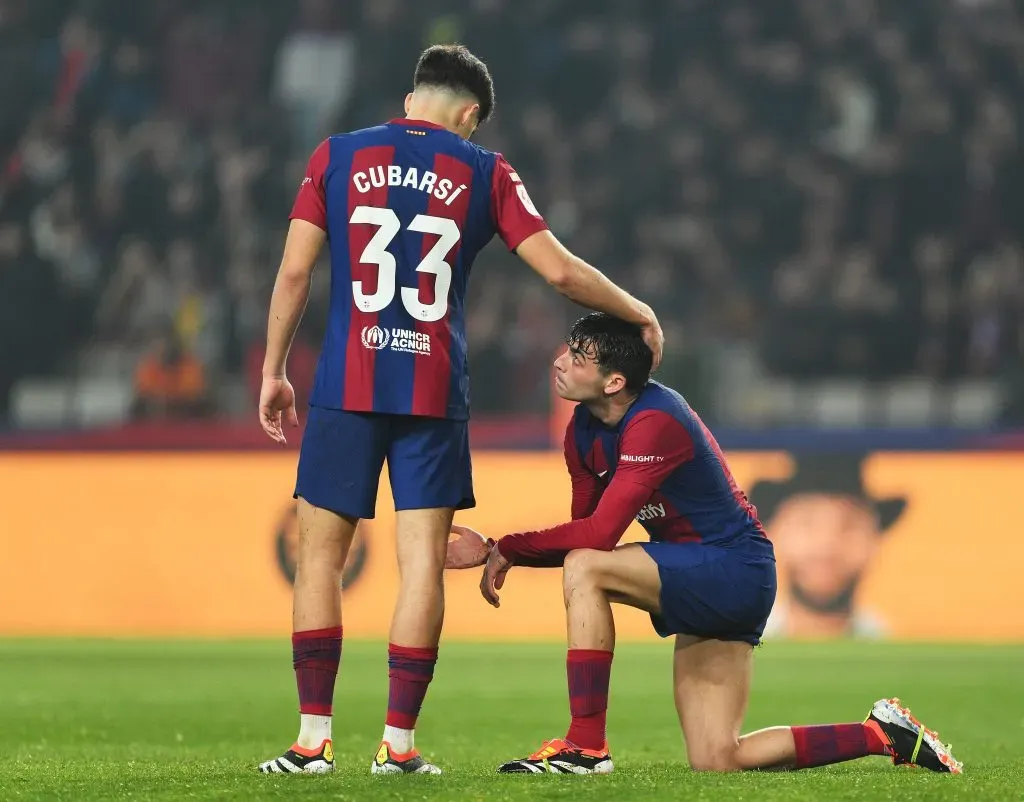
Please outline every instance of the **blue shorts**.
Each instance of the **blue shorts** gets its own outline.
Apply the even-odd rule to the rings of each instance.
[[[652,623],[660,636],[685,634],[727,641],[742,641],[758,646],[775,599],[777,587],[776,566],[774,560],[737,550],[695,543],[674,543],[652,542],[640,544],[658,566],[661,583],[660,599],[662,615],[651,615]]]
[[[311,504],[347,516],[366,519],[374,518],[381,471],[386,459],[396,510],[439,508],[467,509],[475,506],[468,435],[468,421],[411,416],[353,412],[317,407],[310,407],[300,452],[294,498],[301,497]]]

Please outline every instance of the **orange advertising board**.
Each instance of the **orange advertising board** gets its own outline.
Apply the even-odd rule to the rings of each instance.
[[[279,635],[290,632],[290,547],[294,532],[292,489],[296,457],[262,452],[251,454],[0,454],[0,484],[4,496],[0,572],[0,635],[234,636]],[[1024,485],[1024,454],[875,454],[862,461],[836,457],[829,464],[808,466],[789,454],[739,453],[728,456],[737,479],[759,505],[780,557],[780,598],[766,637],[827,637],[853,634],[928,640],[1024,640],[1024,541],[1018,533],[1014,499]],[[483,453],[473,456],[478,507],[456,518],[492,536],[559,523],[568,516],[569,484],[560,454]],[[447,638],[564,638],[560,576],[558,570],[512,568],[497,611],[479,598],[479,571],[448,572],[446,630]],[[364,523],[346,574],[345,627],[349,636],[385,637],[397,584],[390,494],[384,477],[376,519]],[[617,610],[619,638],[656,638],[644,613]],[[644,539],[643,531],[634,524],[626,539]]]

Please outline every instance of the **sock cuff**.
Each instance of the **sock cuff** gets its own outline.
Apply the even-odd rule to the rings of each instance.
[[[411,660],[429,662],[436,662],[438,655],[438,648],[408,647],[389,643],[388,652],[389,658],[396,658],[404,660]]]
[[[794,765],[797,770],[808,768],[811,762],[810,759],[808,744],[808,726],[792,726],[790,727],[794,743]]]
[[[321,629],[294,632],[292,636],[293,645],[311,640],[328,639],[341,639],[343,635],[343,628],[340,626]]]
[[[569,649],[567,653],[567,663],[573,663],[596,662],[610,665],[613,660],[613,652],[604,650],[576,649]]]

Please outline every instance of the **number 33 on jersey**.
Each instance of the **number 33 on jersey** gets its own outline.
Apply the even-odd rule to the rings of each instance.
[[[523,240],[546,227],[519,178],[503,158],[429,122],[399,119],[384,125],[328,138],[313,152],[290,217],[307,221],[327,231],[331,257],[331,292],[329,318],[311,400],[314,406],[353,411],[419,415],[464,420],[469,416],[469,388],[464,306],[471,267],[479,251],[498,233],[510,250],[515,250]]]

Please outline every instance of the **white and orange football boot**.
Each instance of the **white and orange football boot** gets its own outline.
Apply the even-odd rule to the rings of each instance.
[[[307,749],[295,744],[281,756],[264,762],[259,765],[259,771],[268,774],[289,774],[302,773],[319,774],[333,771],[335,767],[335,759],[332,741],[326,738],[317,749]]]
[[[897,698],[877,700],[864,723],[881,731],[888,741],[894,764],[915,766],[941,773],[962,774],[964,765],[953,757],[950,745],[942,743],[937,732],[925,728]]]
[[[404,754],[395,752],[387,741],[382,741],[371,765],[371,774],[432,774],[437,775],[442,773],[441,769],[425,760],[416,749]]]
[[[498,773],[513,773],[536,774],[550,773],[557,774],[610,774],[613,770],[614,766],[606,743],[601,750],[589,750],[578,747],[562,739],[553,739],[544,742],[541,748],[528,757],[507,762],[498,768]]]

